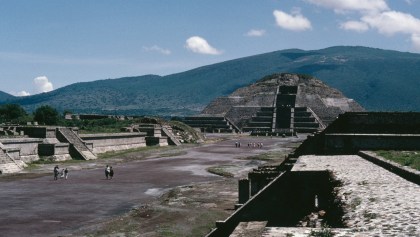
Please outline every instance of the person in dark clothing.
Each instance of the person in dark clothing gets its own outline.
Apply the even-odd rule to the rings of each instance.
[[[111,166],[110,168],[109,175],[110,179],[112,179],[114,174],[113,168]]]
[[[57,164],[54,168],[54,180],[57,180],[58,179],[59,169],[58,165]]]
[[[105,174],[107,180],[109,178],[110,168],[107,164],[105,171]]]

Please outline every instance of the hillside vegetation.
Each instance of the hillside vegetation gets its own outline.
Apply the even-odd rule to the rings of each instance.
[[[343,46],[309,51],[294,49],[278,51],[237,59],[198,68],[188,71],[163,77],[154,75],[103,80],[73,84],[51,92],[7,101],[20,104],[29,111],[44,104],[50,105],[61,111],[68,110],[81,113],[125,114],[142,115],[181,116],[199,113],[207,104],[217,97],[228,95],[238,88],[252,83],[267,75],[282,72],[289,72],[313,75],[330,86],[338,89],[347,97],[354,99],[368,110],[403,111],[420,111],[420,64],[420,54],[416,54],[362,47],[347,47]]]
[[[11,100],[15,99],[15,97],[11,95],[4,92],[0,91],[0,102],[2,101]]]

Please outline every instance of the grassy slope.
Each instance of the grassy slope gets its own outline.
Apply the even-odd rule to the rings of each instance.
[[[420,169],[420,152],[418,151],[377,151],[376,153],[384,158],[395,162],[399,164],[404,166],[408,166],[419,171]]]

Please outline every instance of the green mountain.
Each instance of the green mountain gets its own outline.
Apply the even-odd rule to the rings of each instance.
[[[162,77],[154,75],[103,80],[73,84],[47,93],[20,98],[14,101],[30,111],[41,105],[48,104],[62,111],[67,110],[84,113],[178,115],[189,115],[198,113],[210,102],[217,97],[228,95],[239,87],[248,85],[267,75],[282,72],[289,72],[313,75],[330,86],[338,89],[347,97],[354,99],[368,110],[405,111],[420,111],[420,54],[406,53],[396,51],[359,47],[338,46],[324,49],[307,51],[296,49],[282,50],[233,60],[206,66],[183,72]]]
[[[14,100],[16,97],[4,92],[0,91],[0,102],[11,100]]]

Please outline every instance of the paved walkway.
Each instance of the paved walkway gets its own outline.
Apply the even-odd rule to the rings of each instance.
[[[300,171],[331,170],[335,175],[337,179],[343,181],[343,186],[338,188],[338,196],[343,200],[346,205],[346,213],[344,218],[349,228],[343,229],[333,229],[337,236],[420,236],[420,187],[358,156],[353,155],[349,156],[301,156],[291,171]],[[292,233],[299,234],[291,229],[279,228],[268,228],[263,236],[279,236],[275,234]],[[295,228],[296,231],[306,232],[310,229]]]
[[[187,154],[178,156],[134,161],[114,165],[115,175],[113,180],[106,180],[104,174],[104,167],[78,170],[70,170],[68,180],[53,180],[51,167],[51,175],[37,178],[0,182],[0,236],[59,236],[68,235],[78,229],[124,213],[136,206],[146,203],[156,198],[164,192],[177,186],[200,182],[204,182],[221,179],[220,177],[208,173],[204,170],[210,166],[226,164],[234,164],[251,169],[259,164],[245,160],[239,160],[234,158],[250,156],[269,151],[274,149],[278,150],[291,140],[300,140],[295,138],[247,138],[241,138],[242,148],[235,148],[234,141],[230,140],[188,149],[186,149]],[[264,142],[264,149],[250,149],[245,146],[249,141]],[[98,167],[93,163],[89,163],[94,167]],[[104,161],[97,161],[102,165]]]

